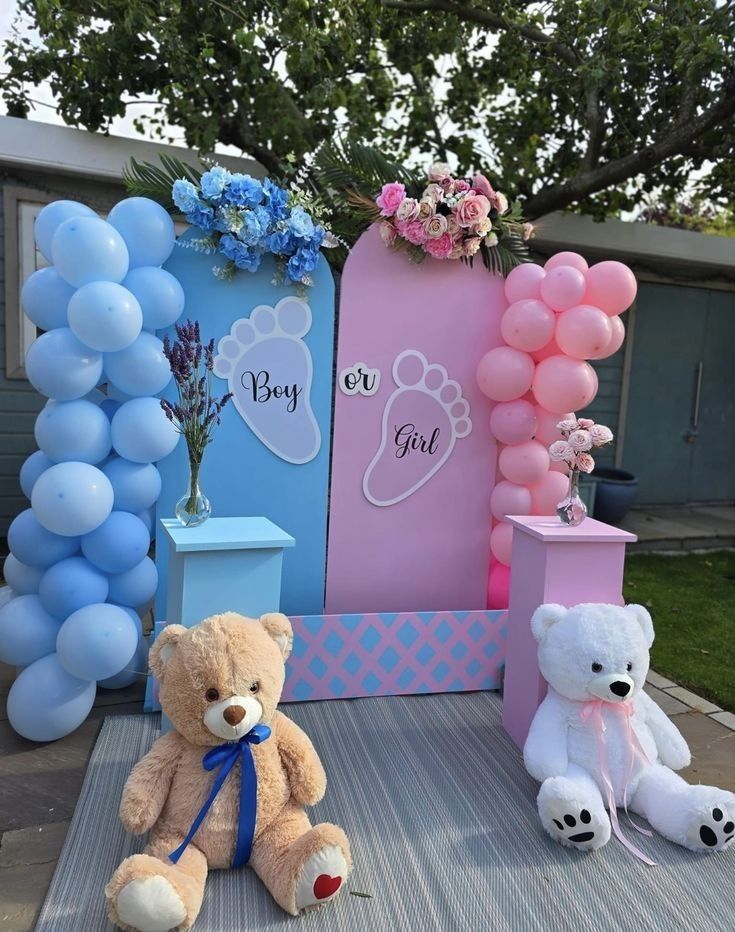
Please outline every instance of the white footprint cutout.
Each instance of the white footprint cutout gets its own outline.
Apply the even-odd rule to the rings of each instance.
[[[309,305],[296,297],[286,297],[275,306],[261,305],[254,308],[248,318],[237,319],[233,324],[229,335],[220,339],[213,367],[214,374],[228,381],[234,404],[244,421],[267,448],[283,460],[295,464],[305,464],[317,455],[321,445],[320,430],[312,409],[310,397],[313,373],[311,352],[302,339],[311,327],[312,317]]]
[[[367,499],[376,506],[390,506],[407,498],[428,482],[447,461],[453,450],[457,439],[467,436],[472,430],[468,402],[463,398],[460,384],[450,378],[442,365],[430,364],[418,350],[407,350],[396,356],[392,371],[397,388],[388,399],[383,412],[381,440],[378,450],[366,470],[363,479],[363,491]]]

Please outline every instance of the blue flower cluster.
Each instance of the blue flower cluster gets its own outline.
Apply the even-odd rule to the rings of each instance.
[[[317,264],[320,250],[326,234],[325,228],[317,224],[306,210],[298,205],[289,206],[288,191],[267,178],[262,182],[246,174],[230,172],[218,165],[203,173],[198,186],[187,180],[175,181],[172,191],[173,201],[189,223],[203,231],[212,242],[213,246],[238,268],[253,272],[257,270],[265,252],[281,258],[285,265],[285,275],[291,282],[310,283],[310,276]]]

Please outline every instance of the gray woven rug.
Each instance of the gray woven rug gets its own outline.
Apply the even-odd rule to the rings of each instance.
[[[614,840],[596,854],[581,854],[561,848],[542,832],[535,809],[536,784],[524,771],[520,754],[500,726],[500,700],[494,693],[350,700],[290,705],[285,711],[310,734],[325,763],[329,779],[327,799],[312,811],[313,819],[340,822],[351,838],[355,867],[346,889],[336,903],[294,920],[279,910],[251,871],[212,873],[196,930],[231,932],[298,928],[307,932],[455,932],[550,930],[655,930],[732,930],[735,926],[735,852],[700,857],[658,838],[636,837],[636,842],[660,863],[656,868],[644,867]],[[122,787],[133,764],[149,749],[159,724],[156,715],[107,718],[93,754],[80,798],[36,932],[93,932],[111,929],[104,912],[103,886],[122,858],[142,848],[142,841],[128,837],[115,817]]]

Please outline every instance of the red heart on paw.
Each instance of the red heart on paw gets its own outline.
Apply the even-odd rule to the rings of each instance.
[[[313,886],[313,891],[316,898],[320,900],[328,898],[337,892],[341,885],[342,881],[342,876],[332,877],[326,874],[321,874],[316,879]]]

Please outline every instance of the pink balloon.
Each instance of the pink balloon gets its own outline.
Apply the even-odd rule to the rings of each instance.
[[[492,514],[498,521],[502,521],[509,515],[531,515],[532,497],[529,489],[522,485],[518,485],[507,480],[502,480],[495,485],[491,494],[490,505]]]
[[[567,355],[579,359],[596,358],[599,353],[605,350],[612,336],[611,318],[598,308],[590,305],[578,305],[561,313],[558,318],[555,336],[558,346]]]
[[[488,581],[488,609],[494,610],[507,609],[509,602],[510,572],[510,568],[501,563],[496,562],[491,565]]]
[[[504,477],[511,482],[521,485],[529,485],[539,482],[548,470],[550,459],[546,448],[539,441],[532,440],[524,443],[506,447],[501,451],[498,461],[499,467]]]
[[[604,359],[610,357],[619,350],[625,340],[625,327],[619,316],[608,317],[612,331],[610,339],[604,350],[599,354],[588,358],[599,359]]]
[[[523,399],[500,403],[495,406],[490,416],[490,425],[491,431],[495,438],[502,443],[509,444],[516,444],[533,438],[537,425],[534,405]]]
[[[556,267],[563,266],[573,267],[583,273],[586,272],[589,266],[586,260],[579,254],[569,251],[562,251],[549,258],[543,267],[547,273]]]
[[[574,412],[566,412],[561,414],[548,411],[539,405],[535,406],[535,412],[537,424],[535,436],[535,439],[547,447],[552,443],[558,440],[563,439],[561,433],[556,425],[563,420],[567,419],[571,419],[575,417]]]
[[[543,348],[530,354],[535,362],[539,362],[553,355],[562,355],[562,352],[555,339],[552,338]]]
[[[568,476],[556,471],[548,471],[538,484],[531,486],[529,490],[532,502],[532,514],[537,515],[555,515],[557,504],[564,498],[568,490]]]
[[[523,299],[510,305],[503,314],[501,321],[501,333],[506,343],[515,348],[528,352],[539,350],[549,342],[553,337],[555,325],[555,313],[541,301],[534,299]]]
[[[637,290],[637,282],[631,270],[625,264],[615,261],[604,261],[594,265],[585,273],[586,283],[586,291],[584,297],[584,303],[599,307],[608,315],[614,316],[623,312],[631,306],[636,296]]]
[[[506,298],[510,304],[526,298],[536,299],[540,298],[540,285],[546,274],[541,266],[531,263],[524,263],[512,269],[505,281],[504,288]]]
[[[476,372],[479,389],[492,400],[505,402],[518,399],[528,391],[533,381],[534,371],[534,362],[528,354],[514,348],[506,346],[493,348],[481,358]]]
[[[596,394],[598,382],[593,368],[586,362],[560,355],[550,357],[542,361],[537,365],[533,383],[533,390],[539,404],[549,411],[560,412],[582,409],[588,405]]]
[[[491,552],[497,561],[505,566],[509,566],[511,561],[512,543],[512,536],[513,528],[511,524],[503,522],[496,525],[491,532],[490,541]]]
[[[565,310],[581,303],[587,287],[584,274],[576,268],[569,266],[558,266],[545,274],[547,275],[541,284],[541,294],[542,300],[557,312]]]

